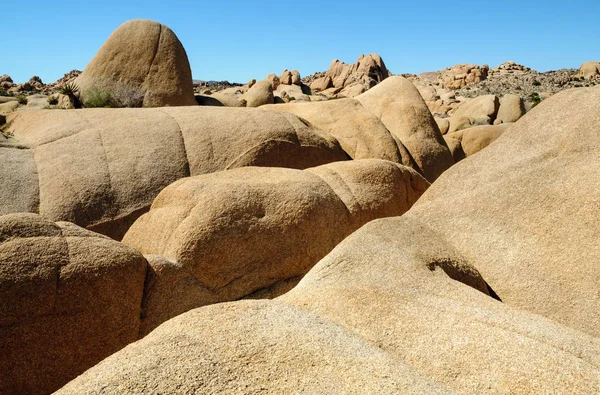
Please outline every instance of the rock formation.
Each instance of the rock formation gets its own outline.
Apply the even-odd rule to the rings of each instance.
[[[69,223],[47,221],[38,215],[21,213],[0,216],[0,318],[0,378],[0,393],[50,393],[98,362],[138,338],[140,326],[140,310],[147,263],[140,253],[108,238],[83,229]]]
[[[292,291],[272,301],[245,301],[221,304],[190,311],[163,324],[145,338],[116,353],[61,389],[60,394],[97,392],[110,393],[156,391],[261,392],[434,393],[510,393],[555,392],[596,393],[600,391],[599,279],[596,264],[600,258],[598,245],[600,170],[595,160],[600,155],[598,139],[600,88],[567,90],[546,100],[508,129],[494,144],[449,170],[433,184],[412,209],[400,217],[372,221],[348,237],[314,267]]]
[[[124,237],[123,243],[147,255],[159,255],[166,259],[151,258],[151,266],[159,266],[152,278],[153,284],[147,293],[143,316],[143,335],[159,324],[174,316],[196,307],[253,296],[277,296],[292,288],[311,267],[334,248],[342,239],[364,224],[376,218],[400,215],[407,211],[428,186],[427,182],[413,170],[391,162],[372,159],[331,163],[303,171],[279,168],[242,168],[183,179],[164,189],[155,200],[150,211],[135,222]]]
[[[194,98],[192,79],[190,67],[185,49],[173,31],[167,27],[156,22],[145,20],[131,20],[118,27],[111,35],[75,82],[78,87],[84,103],[92,90],[110,93],[122,106],[136,107],[188,106],[197,104]]]
[[[171,107],[160,109],[109,109],[15,112],[8,116],[13,143],[0,145],[0,160],[7,171],[1,172],[0,214],[24,211],[35,212],[53,220],[69,221],[119,240],[132,222],[147,209],[160,190],[179,178],[249,165],[306,168],[348,158],[333,137],[327,137],[293,115],[270,111],[210,107],[178,108]]]
[[[324,75],[312,81],[310,85],[311,89],[322,91],[332,88],[332,93],[344,97],[353,97],[365,92],[391,75],[380,56],[376,54],[370,54],[366,56],[362,54],[355,64],[346,64],[338,60],[333,61]]]
[[[584,63],[583,63],[580,68],[580,75],[585,78],[587,79],[596,78],[600,77],[600,62],[592,61]]]

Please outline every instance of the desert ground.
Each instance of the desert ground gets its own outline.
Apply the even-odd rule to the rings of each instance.
[[[194,80],[184,45],[169,27],[150,20],[131,20],[115,29],[83,71],[74,70],[48,85],[37,76],[18,84],[7,74],[0,79],[0,394],[260,393],[265,394],[600,393],[600,62],[584,60],[571,68],[542,73],[509,60],[499,65],[456,64],[441,70],[417,74],[392,74],[379,54],[361,54],[354,64],[334,59],[326,70],[302,77],[294,68],[243,82]]]

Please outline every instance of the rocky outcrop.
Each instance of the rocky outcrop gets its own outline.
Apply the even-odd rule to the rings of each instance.
[[[22,149],[15,153],[15,148],[0,148],[12,154],[0,157],[3,166],[16,167],[20,163],[28,164],[12,173],[1,172],[0,215],[26,209],[53,220],[69,221],[119,240],[134,220],[147,210],[154,199],[163,188],[180,178],[244,166],[267,166],[305,168],[347,159],[346,155],[332,137],[316,132],[313,126],[290,114],[268,111],[197,106],[193,108],[131,109],[52,110],[11,113],[8,118],[10,125],[9,131]]]
[[[454,158],[462,153],[463,157],[468,157],[480,151],[499,138],[513,123],[503,123],[498,125],[485,125],[475,126],[458,131],[446,134],[444,137],[449,147],[456,144],[453,140],[459,141],[460,149],[457,146],[452,149]]]
[[[270,82],[264,81],[259,81],[252,86],[243,96],[243,101],[244,99],[247,107],[257,107],[262,106],[268,104],[273,104],[274,102],[273,88]]]
[[[443,82],[443,86],[448,89],[452,89],[454,90],[464,88],[475,83],[485,80],[488,76],[489,66],[485,65],[481,66],[472,64],[458,64],[450,68],[445,69],[440,73],[440,77]]]
[[[59,394],[101,392],[105,393],[197,391],[278,393],[282,392],[465,393],[552,393],[556,392],[595,393],[600,392],[600,323],[597,309],[600,299],[596,263],[600,258],[598,246],[600,173],[595,159],[600,154],[598,140],[600,88],[572,90],[553,96],[518,121],[491,146],[452,168],[436,181],[409,212],[400,217],[371,221],[348,237],[314,267],[292,291],[272,301],[242,301],[193,310],[163,324],[144,339],[121,350],[64,387]]]
[[[592,61],[584,63],[583,63],[580,68],[580,75],[584,78],[588,79],[595,78],[600,78],[600,62]]]
[[[163,256],[167,261],[158,259],[159,268],[145,306],[143,332],[147,333],[159,324],[192,308],[214,303],[235,300],[255,294],[277,296],[292,288],[309,269],[354,230],[373,219],[400,215],[407,211],[428,186],[427,182],[413,170],[388,161],[361,160],[332,163],[303,171],[278,168],[244,168],[183,179],[164,189],[155,200],[150,211],[135,222],[124,237],[123,243],[147,254]]]
[[[118,27],[107,40],[79,77],[75,81],[84,104],[90,92],[95,90],[109,93],[121,106],[134,107],[187,106],[195,104],[191,72],[187,55],[183,46],[173,31],[167,27],[156,22],[145,20],[131,20]]]
[[[300,103],[294,101],[287,104],[276,104],[267,108],[276,111],[288,112],[308,121],[322,131],[336,138],[346,153],[353,159],[365,159],[370,158],[383,159],[410,165],[410,158],[407,154],[403,159],[402,153],[407,151],[404,147],[400,150],[394,138],[384,125],[381,120],[367,110],[357,101],[353,99],[340,99],[322,102]]]
[[[376,54],[370,54],[366,56],[362,54],[355,64],[347,64],[338,60],[334,60],[325,74],[311,83],[311,89],[318,91],[324,91],[333,87],[340,97],[354,97],[364,92],[370,88],[376,85],[391,75],[380,56]]]
[[[429,111],[419,92],[412,83],[403,77],[395,76],[388,78],[356,99],[361,105],[381,120],[392,135],[396,139],[406,148],[418,170],[428,181],[432,182],[455,163],[433,117]]]
[[[0,377],[0,393],[50,393],[109,355],[137,339],[140,327],[140,310],[147,263],[140,253],[108,238],[67,223],[48,221],[37,215],[20,213],[0,216],[0,316]]]

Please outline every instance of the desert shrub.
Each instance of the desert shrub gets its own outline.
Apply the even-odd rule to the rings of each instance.
[[[534,92],[529,95],[529,98],[533,105],[532,104],[532,108],[536,106],[542,101],[538,93],[536,92]]]
[[[112,93],[93,88],[88,90],[86,95],[84,104],[86,108],[112,108],[121,107],[120,103],[115,99],[113,98]]]
[[[12,94],[7,91],[3,88],[0,88],[0,96],[12,96]]]
[[[536,80],[535,79],[532,83],[533,86],[541,86],[541,82],[540,82]]]
[[[23,95],[19,95],[21,96],[17,96],[17,100],[19,104],[23,105],[27,105],[28,101],[27,97]]]
[[[58,103],[58,98],[54,96],[49,96],[47,99],[48,104],[51,105],[57,105]]]
[[[288,99],[290,102],[294,100],[296,100],[296,98],[291,96],[289,96]]]
[[[72,83],[74,82],[69,82],[58,88],[58,92],[61,94],[66,95],[70,97],[74,97],[79,91],[79,89],[76,84]]]

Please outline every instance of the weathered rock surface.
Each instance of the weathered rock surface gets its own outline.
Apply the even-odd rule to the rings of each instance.
[[[292,291],[272,301],[226,303],[191,311],[161,325],[146,338],[113,355],[64,387],[59,393],[105,393],[184,390],[282,392],[282,388],[302,392],[360,392],[389,393],[419,392],[498,393],[553,393],[568,390],[578,394],[600,392],[600,352],[598,304],[599,216],[600,169],[594,160],[600,154],[598,140],[600,88],[571,90],[551,97],[512,126],[497,142],[469,160],[462,161],[440,177],[409,212],[400,217],[372,221],[351,235],[318,263]]]
[[[458,108],[451,116],[459,118],[462,117],[473,119],[475,124],[492,124],[496,118],[500,105],[499,99],[493,95],[483,95],[485,96],[480,96],[469,101]]]
[[[417,218],[455,246],[480,272],[506,304],[540,315],[600,338],[600,317],[598,313],[600,281],[598,262],[600,258],[600,246],[597,242],[600,234],[600,167],[597,160],[600,156],[600,87],[571,89],[548,98],[513,125],[494,143],[468,160],[463,161],[438,179],[407,215]]]
[[[304,168],[347,159],[337,142],[291,114],[253,109],[238,109],[211,107],[177,108],[170,107],[159,109],[104,109],[18,112],[9,114],[10,131],[22,148],[29,148],[34,155],[21,154],[29,165],[12,174],[2,173],[2,186],[0,212],[5,213],[32,207],[39,201],[39,207],[34,210],[49,219],[69,221],[120,240],[132,222],[148,209],[153,200],[163,188],[180,178],[243,166],[270,166]],[[19,191],[22,202],[15,203],[10,191]],[[0,160],[7,166],[12,157],[2,156]],[[34,187],[39,179],[39,196]]]
[[[500,103],[498,111],[494,124],[503,123],[510,123],[515,122],[525,114],[525,109],[523,101],[519,96],[515,95],[507,94],[500,99]]]
[[[335,88],[340,97],[354,97],[366,91],[370,88],[376,85],[391,75],[381,57],[376,54],[370,54],[368,55],[361,55],[355,64],[347,64],[338,60],[334,60],[322,77],[314,82],[314,88],[318,90],[323,91],[331,87]]]
[[[444,87],[450,89],[454,90],[463,88],[475,83],[485,80],[488,76],[489,66],[486,65],[480,66],[472,64],[457,64],[457,65],[442,71],[440,77],[444,83]]]
[[[141,254],[110,239],[67,223],[48,221],[35,214],[20,213],[0,216],[0,322],[0,378],[0,393],[50,393],[109,355],[137,339],[140,327],[140,310],[147,263]]]
[[[457,147],[451,149],[455,158],[462,153],[466,157],[470,156],[485,148],[503,134],[513,123],[503,123],[505,124],[493,125],[485,125],[475,126],[455,132],[446,134],[444,137],[449,147],[456,143],[450,139],[460,142],[461,151],[457,151]]]
[[[584,78],[588,79],[600,77],[600,62],[592,61],[584,63],[583,63],[580,68],[580,73]]]
[[[243,96],[243,98],[246,102],[246,107],[257,107],[265,105],[274,103],[273,88],[270,82],[264,81],[259,81],[252,86]]]
[[[289,169],[248,167],[179,180],[162,191],[155,200],[149,212],[138,219],[123,238],[123,243],[144,253],[163,256],[154,259],[158,264],[145,308],[143,334],[148,332],[162,322],[193,307],[242,298],[263,290],[280,287],[272,297],[290,289],[317,262],[328,253],[345,237],[364,224],[376,218],[400,215],[407,211],[425,190],[429,184],[412,169],[388,161],[376,160],[360,160],[333,163],[301,171]]]
[[[340,99],[330,101],[310,103],[301,103],[291,102],[287,104],[276,104],[267,108],[276,111],[288,112],[308,121],[313,125],[337,139],[344,150],[352,159],[361,159],[372,158],[389,160],[400,163],[404,163],[395,140],[382,122],[374,115],[368,111],[357,101],[353,99]]]
[[[412,83],[403,77],[395,76],[388,78],[373,88],[356,98],[359,103],[382,121],[391,134],[407,149],[419,170],[428,181],[432,182],[447,169],[455,163],[434,119],[418,91]]]
[[[90,90],[94,89],[110,93],[121,105],[132,107],[140,107],[185,106],[196,105],[190,67],[185,49],[173,31],[167,27],[154,21],[142,20],[131,20],[118,27],[111,35],[75,82],[78,87],[84,104]]]

